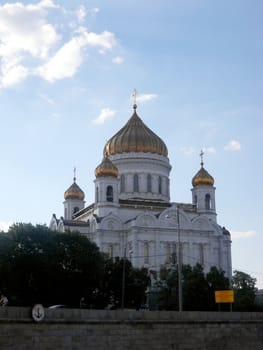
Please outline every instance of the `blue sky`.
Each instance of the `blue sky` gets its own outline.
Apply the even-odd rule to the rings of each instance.
[[[52,214],[63,215],[63,194],[72,182],[73,167],[77,167],[77,183],[85,191],[87,204],[94,201],[94,169],[100,163],[105,142],[124,125],[132,113],[132,92],[135,87],[138,92],[138,113],[145,123],[166,142],[172,167],[171,178],[171,201],[191,202],[191,180],[200,167],[200,150],[205,149],[204,165],[215,179],[218,222],[231,231],[233,268],[246,272],[257,278],[259,287],[263,288],[263,231],[261,219],[263,191],[262,186],[263,152],[263,21],[263,2],[259,0],[213,1],[209,0],[81,1],[34,0],[18,2],[0,0],[0,107],[1,134],[0,143],[1,171],[1,197],[0,226],[3,230],[12,222],[49,223]]]

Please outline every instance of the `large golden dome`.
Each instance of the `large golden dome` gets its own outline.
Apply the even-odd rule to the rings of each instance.
[[[134,112],[132,116],[128,121],[125,126],[116,133],[106,144],[104,148],[104,155],[112,155],[120,153],[131,152],[136,152],[153,153],[165,156],[169,155],[168,154],[167,148],[164,142],[152,131],[147,127],[139,117],[136,112],[137,105],[134,103]]]
[[[199,185],[204,185],[213,186],[214,184],[214,179],[207,171],[203,166],[203,163],[201,163],[201,167],[200,169],[194,177],[193,176],[192,183],[193,187],[195,187]]]
[[[64,194],[64,198],[65,200],[69,199],[73,199],[84,200],[85,196],[85,194],[84,193],[76,183],[76,179],[74,176],[73,183],[67,190],[66,190]]]
[[[104,156],[104,157],[101,163],[95,170],[95,175],[96,177],[109,176],[118,177],[119,172],[118,171],[117,167],[111,162],[107,156]]]

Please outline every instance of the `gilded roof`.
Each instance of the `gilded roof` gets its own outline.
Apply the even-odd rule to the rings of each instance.
[[[76,183],[76,179],[74,176],[74,181],[72,185],[66,190],[64,194],[64,198],[65,200],[70,199],[75,199],[84,200],[85,196],[85,194],[84,193]]]
[[[200,185],[206,185],[213,186],[214,184],[214,179],[207,171],[203,166],[203,163],[201,163],[201,167],[200,169],[194,177],[193,176],[192,183],[193,187]]]
[[[104,155],[111,155],[120,153],[131,152],[135,152],[154,153],[166,156],[168,155],[167,147],[160,137],[159,137],[150,129],[146,126],[137,114],[136,111],[137,107],[135,103],[134,108],[134,113],[128,121],[106,144],[104,148]]]
[[[104,157],[101,163],[95,170],[95,175],[96,177],[109,176],[118,177],[119,172],[118,171],[117,167],[111,162],[107,156],[104,156]]]

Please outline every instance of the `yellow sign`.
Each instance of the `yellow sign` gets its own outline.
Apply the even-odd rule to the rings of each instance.
[[[224,290],[220,291],[215,291],[215,299],[216,303],[233,303],[234,301],[234,291],[232,290]]]

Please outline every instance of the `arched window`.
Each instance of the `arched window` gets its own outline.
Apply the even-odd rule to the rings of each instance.
[[[177,265],[177,246],[174,242],[172,245],[171,261],[171,263],[175,265],[176,263]]]
[[[211,210],[211,198],[210,194],[206,194],[205,199],[205,209],[209,210],[210,208]]]
[[[128,245],[128,253],[129,259],[131,262],[133,252],[132,245],[131,241]]]
[[[204,248],[203,244],[200,244],[199,247],[199,262],[202,266],[204,263]]]
[[[169,180],[170,179],[166,178],[166,194],[168,197],[169,193]]]
[[[112,186],[108,186],[107,188],[106,197],[108,202],[113,202],[113,188]]]
[[[171,261],[171,248],[170,243],[167,243],[165,249],[166,247],[166,263],[170,263]]]
[[[120,180],[121,192],[125,192],[125,178],[123,174],[122,173]]]
[[[134,186],[133,185],[134,188],[134,192],[139,192],[139,181],[138,176],[136,173],[134,176],[134,180],[133,178],[134,182],[134,185],[133,183]]]
[[[113,245],[111,244],[109,244],[108,249],[108,253],[110,258],[113,258],[114,256],[114,252]]]
[[[158,183],[158,189],[160,195],[162,192],[162,180],[161,176],[159,176]]]
[[[98,187],[96,187],[96,191],[95,198],[96,204],[99,200],[99,192]]]
[[[74,214],[79,211],[79,207],[74,207],[73,211],[73,215]]]
[[[149,244],[150,243],[146,242],[144,244],[144,263],[148,264],[149,262]]]
[[[197,205],[197,195],[194,195],[194,203],[192,204]]]
[[[152,177],[149,173],[147,176],[147,192],[152,192]]]

